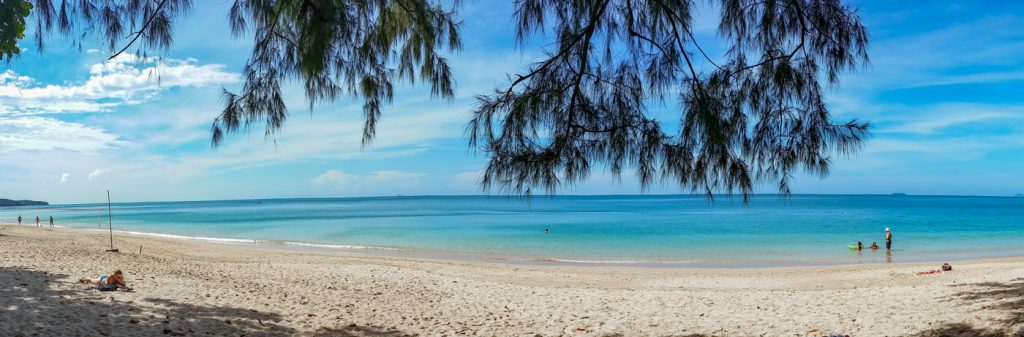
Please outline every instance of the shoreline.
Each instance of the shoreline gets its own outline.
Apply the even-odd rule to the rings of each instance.
[[[274,248],[319,251],[339,250],[374,255],[525,265],[608,265],[626,267],[679,268],[765,268],[899,262],[950,262],[992,257],[1024,256],[1024,233],[1016,227],[1019,203],[989,199],[979,201],[955,197],[935,200],[910,197],[870,196],[795,196],[790,199],[773,199],[754,205],[693,202],[671,195],[652,198],[637,196],[551,198],[526,204],[469,196],[461,199],[421,197],[415,202],[404,198],[342,199],[283,199],[263,202],[225,201],[152,203],[140,202],[114,209],[121,221],[116,236],[133,234],[270,246]],[[882,228],[895,227],[897,239],[891,257],[883,251],[849,251],[849,243],[882,241]],[[59,216],[70,227],[91,230],[97,228],[97,211]],[[5,213],[9,221],[18,213],[12,210]]]
[[[0,331],[14,331],[14,336],[45,335],[89,336],[98,334],[136,336],[171,334],[193,335],[304,336],[508,336],[712,336],[759,335],[820,336],[835,332],[858,336],[905,336],[922,337],[956,335],[1010,336],[1024,330],[1024,277],[1024,257],[998,258],[953,263],[954,271],[927,276],[916,273],[939,268],[935,263],[869,264],[819,267],[741,268],[626,268],[614,266],[519,265],[273,249],[267,247],[145,237],[123,236],[114,240],[121,253],[104,253],[108,238],[101,234],[74,230],[4,225],[0,227],[0,281],[12,286],[0,288]],[[108,273],[114,269],[123,269],[134,292],[101,293],[75,282],[80,277]],[[143,245],[142,255],[131,248]]]
[[[853,265],[927,263],[966,262],[994,259],[1024,257],[1020,252],[1001,254],[975,254],[941,257],[934,256],[903,258],[898,255],[897,261],[884,257],[885,250],[871,251],[865,248],[863,256],[874,260],[842,261],[831,259],[782,260],[778,259],[748,260],[710,260],[692,259],[688,260],[636,259],[595,259],[536,256],[525,256],[437,251],[413,248],[368,246],[345,244],[313,243],[309,242],[210,237],[123,230],[114,230],[115,240],[120,236],[201,242],[222,245],[250,246],[283,251],[299,251],[330,254],[335,253],[356,254],[370,256],[422,259],[446,261],[490,263],[515,265],[564,266],[605,266],[630,268],[741,269],[803,267],[848,266]],[[56,228],[93,234],[107,233],[107,229],[78,228],[57,225]],[[20,226],[12,223],[0,223],[0,226]],[[23,227],[36,228],[32,225],[19,225]],[[886,259],[886,261],[875,261],[879,259]]]

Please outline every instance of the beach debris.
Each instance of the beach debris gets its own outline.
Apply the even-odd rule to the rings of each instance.
[[[820,329],[816,328],[812,328],[807,331],[807,333],[813,333],[818,331]]]
[[[307,317],[314,317],[318,315],[311,313],[307,313]]]
[[[229,325],[233,324],[231,320],[227,319],[224,322],[224,323]]]
[[[134,318],[130,320],[129,323],[134,324],[138,324],[140,321],[138,319],[134,319]]]

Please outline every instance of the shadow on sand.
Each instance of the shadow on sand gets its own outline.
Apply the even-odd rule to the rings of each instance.
[[[67,275],[47,273],[19,267],[0,267],[0,330],[6,336],[18,337],[41,336],[107,336],[128,335],[151,336],[279,336],[402,337],[411,335],[405,332],[353,325],[301,332],[280,323],[284,318],[277,314],[242,308],[197,305],[161,298],[144,298],[138,302],[118,300],[118,293],[108,293],[92,290],[87,286],[73,283],[75,279]],[[909,337],[1024,337],[1024,277],[1005,283],[989,282],[955,286],[961,289],[952,300],[984,305],[987,309],[1003,311],[1005,315],[996,322],[1001,328],[978,327],[964,323],[951,323],[909,335]],[[711,337],[704,334],[690,334],[675,337]],[[622,334],[610,334],[602,337],[622,337]]]
[[[1024,278],[1018,278],[1005,283],[987,282],[954,286],[961,289],[950,301],[963,301],[973,304],[981,304],[988,310],[994,310],[1002,312],[1005,316],[995,322],[1003,328],[983,328],[964,323],[952,323],[911,335],[909,337],[964,337],[968,336],[977,337],[1024,337],[1024,306]]]
[[[909,335],[906,337],[998,337],[1021,336],[1017,334],[1012,334],[1001,330],[980,328],[964,323],[949,323],[936,328]]]
[[[162,298],[145,298],[139,302],[117,300],[119,293],[98,292],[85,285],[80,286],[68,275],[47,273],[18,267],[0,267],[0,329],[4,336],[109,336],[128,335],[151,336],[331,336],[353,337],[360,336],[409,336],[405,333],[353,325],[336,329],[322,328],[314,332],[301,332],[280,324],[282,317],[278,314],[240,308],[195,305]]]
[[[999,321],[1005,326],[1015,326],[1024,324],[1024,278],[1018,278],[1006,283],[987,282],[961,286],[970,289],[962,291],[957,294],[957,298],[975,303],[981,303],[986,305],[988,309],[1004,311],[1007,316]]]

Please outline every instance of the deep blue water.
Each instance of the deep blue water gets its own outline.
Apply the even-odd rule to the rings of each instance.
[[[244,200],[113,204],[113,229],[198,237],[246,239],[279,243],[288,242],[367,247],[394,248],[409,254],[503,258],[526,260],[547,259],[630,262],[795,264],[818,263],[898,262],[1017,255],[1024,255],[1024,198],[981,197],[795,195],[787,198],[758,194],[749,205],[722,197],[711,203],[702,196],[583,196],[537,197],[531,200],[483,196]],[[29,224],[37,214],[44,218],[53,213],[59,225],[78,228],[97,228],[97,211],[61,211],[23,208],[0,209],[3,222],[10,222],[21,213]],[[884,247],[884,227],[893,228],[894,250],[851,252],[846,246],[861,241],[868,247],[873,240]],[[56,208],[102,208],[104,229],[107,225],[106,204],[52,206]]]

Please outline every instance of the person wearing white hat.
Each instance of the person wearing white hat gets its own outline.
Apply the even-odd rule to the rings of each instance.
[[[891,250],[892,244],[892,234],[890,230],[890,228],[886,227],[885,230],[886,234],[885,239],[886,247],[887,251]]]

